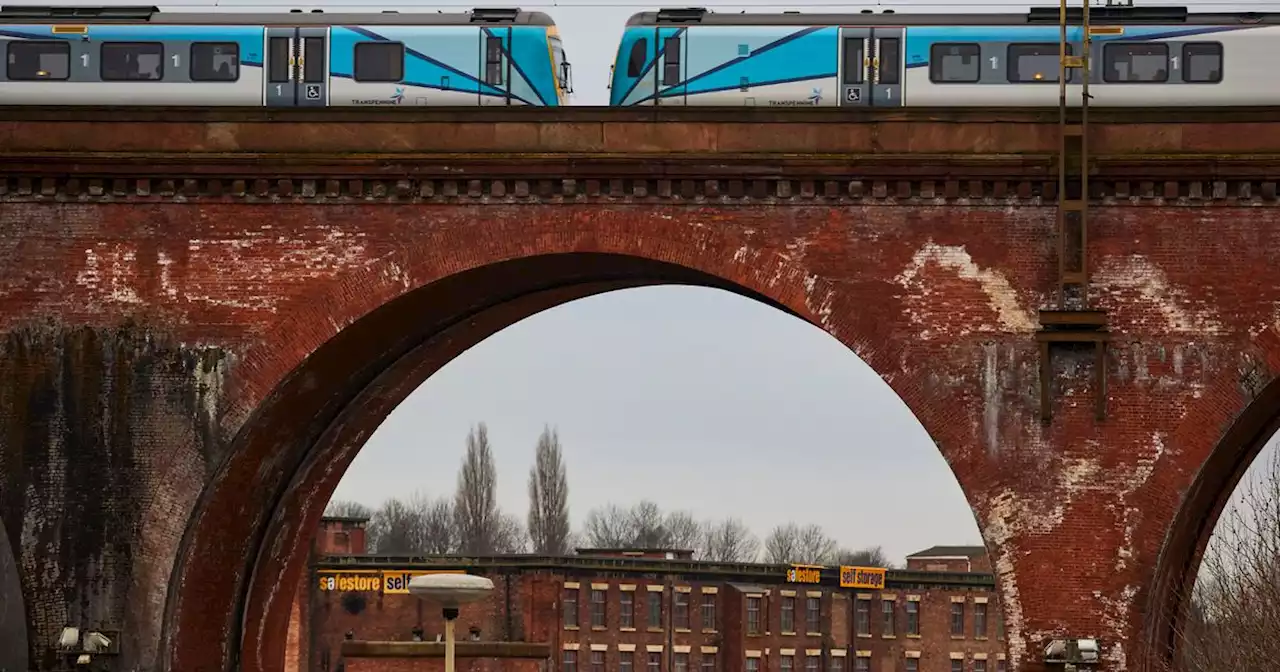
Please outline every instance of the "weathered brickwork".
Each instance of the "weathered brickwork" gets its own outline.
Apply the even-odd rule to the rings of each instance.
[[[1054,421],[1040,422],[1036,309],[1049,306],[1055,271],[1051,125],[926,123],[661,125],[634,118],[618,124],[494,125],[471,158],[410,159],[412,152],[457,150],[466,133],[441,134],[442,125],[388,124],[368,133],[393,158],[337,160],[361,141],[357,126],[188,121],[160,128],[142,123],[106,131],[85,122],[3,122],[0,216],[0,514],[22,577],[31,658],[40,666],[64,623],[121,628],[121,668],[225,672],[234,659],[244,672],[280,669],[297,586],[304,585],[308,539],[341,473],[385,414],[451,357],[517,319],[566,301],[614,289],[667,282],[720,287],[769,302],[821,327],[873,367],[914,412],[957,476],[990,548],[1006,618],[1010,667],[1030,671],[1042,640],[1067,632],[1101,637],[1110,669],[1138,669],[1143,650],[1161,637],[1158,618],[1193,565],[1224,489],[1279,407],[1278,285],[1266,282],[1280,251],[1273,166],[1186,153],[1280,148],[1280,124],[1113,123],[1097,135],[1100,197],[1090,217],[1089,248],[1096,304],[1109,312],[1111,336],[1106,421],[1095,421],[1090,356],[1060,356],[1053,361]],[[546,621],[539,600],[528,601],[515,619],[532,639]],[[502,152],[537,151],[540,142],[570,152],[552,162]],[[265,159],[228,152],[311,152],[315,156]],[[71,161],[49,154],[60,147],[102,152]],[[795,159],[825,150],[835,140],[843,159]],[[921,157],[884,156],[884,147]]]

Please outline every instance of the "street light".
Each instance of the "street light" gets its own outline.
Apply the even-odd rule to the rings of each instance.
[[[488,578],[466,574],[436,573],[416,576],[411,579],[408,588],[409,592],[420,599],[434,601],[442,604],[445,623],[445,672],[455,672],[454,653],[454,628],[460,605],[478,601],[485,598],[494,588],[493,582]]]

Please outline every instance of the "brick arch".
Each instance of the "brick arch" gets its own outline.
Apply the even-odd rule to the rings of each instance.
[[[0,669],[26,670],[32,668],[28,661],[29,648],[27,623],[29,618],[27,614],[20,573],[11,541],[6,532],[4,522],[0,519],[0,642],[5,643],[0,648]]]
[[[549,235],[512,221],[495,223],[481,250],[462,252],[447,233],[439,233],[345,278],[333,293],[296,300],[280,314],[275,341],[247,352],[238,364],[225,423],[243,423],[225,459],[202,493],[179,552],[167,601],[161,667],[176,670],[271,670],[282,657],[288,609],[311,531],[347,463],[385,415],[426,376],[483,337],[541,309],[594,293],[645,284],[689,284],[717,287],[761,300],[816,324],[842,341],[884,378],[927,429],[952,426],[964,410],[930,393],[922,381],[904,374],[906,352],[890,338],[883,315],[860,314],[830,282],[765,247],[692,222],[663,233],[617,230],[615,221],[594,222],[584,235]]]
[[[1237,375],[1220,381],[1210,398],[1239,399],[1242,409],[1229,424],[1201,463],[1170,524],[1157,560],[1144,620],[1144,640],[1147,644],[1142,669],[1151,672],[1164,672],[1172,668],[1180,647],[1179,633],[1204,553],[1221,516],[1240,481],[1268,442],[1280,428],[1280,329],[1273,325],[1262,332],[1255,340]]]

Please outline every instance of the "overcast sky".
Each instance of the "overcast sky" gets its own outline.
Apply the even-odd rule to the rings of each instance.
[[[703,518],[742,517],[762,536],[771,526],[791,520],[822,525],[848,547],[882,545],[893,560],[931,545],[981,543],[976,524],[952,474],[925,432],[892,391],[850,351],[818,329],[765,306],[721,291],[663,287],[624,291],[575,302],[533,317],[490,338],[441,370],[388,418],[353,464],[334,497],[378,505],[385,497],[420,490],[436,495],[451,494],[468,430],[475,422],[487,421],[499,468],[499,498],[502,508],[523,516],[527,505],[526,481],[536,439],[544,424],[557,425],[567,459],[575,529],[589,508],[610,501],[626,504],[649,498],[668,508],[686,509]],[[632,13],[678,3],[571,2],[518,2],[518,7],[548,12],[559,26],[575,76],[574,105],[606,105],[608,73],[624,24]],[[1027,4],[995,0],[958,2],[918,0],[883,4],[899,11],[1025,11]],[[877,5],[833,2],[805,5],[689,3],[719,11],[851,11]],[[262,11],[282,6],[260,0],[219,0],[218,4]],[[329,0],[304,5],[334,11],[360,5]],[[456,11],[484,3],[451,2],[428,7]],[[162,5],[208,5],[210,0],[170,0]],[[378,2],[377,8],[412,11],[413,5]],[[1215,5],[1205,10],[1227,11],[1262,5]],[[45,0],[40,4],[84,4],[78,0]]]

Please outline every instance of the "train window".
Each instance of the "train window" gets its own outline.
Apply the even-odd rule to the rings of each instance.
[[[270,37],[269,42],[268,57],[268,82],[273,83],[281,83],[290,81],[291,77],[292,61],[290,38],[282,37]]]
[[[661,85],[666,86],[673,86],[679,83],[680,77],[681,37],[672,36],[664,39],[663,54],[663,73]]]
[[[643,71],[646,60],[647,52],[647,38],[641,37],[633,44],[628,61],[627,72],[628,77],[639,77]]]
[[[1009,82],[1022,83],[1057,83],[1059,79],[1060,44],[1055,43],[1040,43],[1036,44],[1012,44],[1007,47],[1007,78]],[[1073,45],[1067,44],[1067,55],[1073,55]]]
[[[1223,75],[1223,48],[1221,43],[1211,42],[1185,43],[1182,48],[1182,77],[1184,82],[1195,83],[1216,83],[1222,81]]]
[[[879,40],[878,54],[877,83],[885,85],[894,85],[900,83],[901,58],[900,53],[900,38],[883,38]]]
[[[865,70],[864,66],[865,56],[865,40],[860,37],[844,38],[843,71],[843,83],[851,85],[861,84],[865,83]]]
[[[193,81],[239,81],[239,45],[235,43],[192,43],[190,54],[190,76]]]
[[[60,40],[46,41],[8,40],[7,45],[7,78],[13,81],[69,80],[69,74],[71,55],[69,42]]]
[[[1151,42],[1152,43],[1117,43],[1105,44],[1103,52],[1103,78],[1105,82],[1120,83],[1159,83],[1168,81],[1169,54],[1167,44]]]
[[[100,76],[103,81],[158,81],[163,78],[164,68],[164,47],[162,43],[154,42],[105,42],[101,44],[100,65]]]
[[[486,56],[485,83],[492,85],[499,86],[503,84],[502,57],[502,41],[500,37],[490,36],[486,38]]]
[[[936,83],[971,83],[978,82],[980,78],[980,49],[977,44],[967,43],[938,43],[931,46],[930,81]]]
[[[303,37],[303,81],[307,83],[323,83],[326,78],[326,66],[325,39],[321,37]]]
[[[356,45],[354,55],[354,79],[359,82],[399,82],[403,79],[404,63],[404,47],[402,43],[379,42],[364,42]]]

